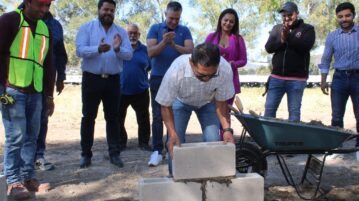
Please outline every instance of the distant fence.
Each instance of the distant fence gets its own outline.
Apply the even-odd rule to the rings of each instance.
[[[263,87],[267,81],[268,77],[269,76],[259,75],[240,75],[240,78],[241,86],[246,87]],[[311,75],[308,80],[307,82],[307,86],[308,88],[321,86],[320,85],[321,80],[321,76],[319,75]],[[66,78],[65,83],[69,84],[73,84],[78,85],[76,84],[81,84],[82,78],[82,76],[80,75],[67,75],[67,80]],[[330,80],[332,79],[328,78],[326,79]]]

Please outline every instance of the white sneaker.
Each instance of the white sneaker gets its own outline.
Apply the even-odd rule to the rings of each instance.
[[[356,152],[356,158],[358,162],[359,160],[359,151]]]
[[[326,159],[330,160],[343,159],[344,157],[344,155],[342,154],[341,154],[336,153],[332,154],[328,156],[327,157]]]
[[[162,160],[162,155],[157,152],[159,151],[154,151],[151,155],[150,159],[148,163],[149,166],[154,167],[159,165]]]

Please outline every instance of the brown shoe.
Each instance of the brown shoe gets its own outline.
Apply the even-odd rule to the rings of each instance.
[[[31,195],[27,188],[21,183],[13,183],[8,185],[8,193],[9,197],[10,197],[15,200],[22,200],[30,198]]]
[[[50,190],[51,188],[50,183],[41,183],[36,179],[29,179],[31,180],[27,180],[24,182],[24,186],[26,187],[28,191],[33,192],[46,192]]]

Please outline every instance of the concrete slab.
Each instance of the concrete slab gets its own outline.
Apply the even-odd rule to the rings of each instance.
[[[204,142],[200,143],[186,143],[179,147],[174,147],[174,154],[172,164],[172,168],[174,180],[178,181],[179,180],[194,179],[211,178],[233,176],[235,176],[236,172],[235,165],[235,145],[231,143],[224,144],[223,142]]]
[[[202,197],[201,184],[199,183],[189,182],[183,183],[185,182],[176,182],[171,178],[163,177],[165,178],[141,178],[139,182],[140,194],[140,201],[201,201]]]
[[[254,173],[250,173],[248,174],[238,174],[235,179],[232,179],[232,183],[227,185],[228,184],[223,184],[215,182],[208,181],[206,187],[206,201],[217,201],[221,200],[230,201],[264,201],[264,178],[258,174]]]

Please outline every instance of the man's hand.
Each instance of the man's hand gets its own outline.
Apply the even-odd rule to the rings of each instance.
[[[175,32],[166,32],[168,33],[164,33],[163,36],[163,41],[167,44],[172,44],[173,40],[175,36]]]
[[[178,136],[176,135],[178,134],[173,134],[175,135],[170,135],[167,143],[167,147],[170,154],[170,156],[173,160],[173,148],[175,145],[180,146],[180,140]]]
[[[47,108],[47,114],[48,116],[52,116],[52,115],[54,112],[54,108],[55,106],[53,101],[53,97],[46,97],[46,101],[45,99]]]
[[[328,95],[329,93],[329,86],[327,82],[322,80],[321,83],[321,89],[323,93],[323,94]]]
[[[56,81],[56,90],[58,93],[59,96],[62,92],[64,88],[64,82],[60,80]]]
[[[287,23],[283,23],[281,34],[281,42],[283,43],[287,40],[289,31],[289,25]]]
[[[122,39],[120,35],[118,34],[117,33],[114,37],[113,42],[113,48],[115,52],[119,52],[121,44],[122,44]]]
[[[101,42],[98,48],[99,53],[104,53],[110,50],[111,46],[109,44],[105,43],[104,38],[102,38]]]
[[[223,134],[223,139],[224,143],[233,143],[233,144],[235,143],[233,135],[230,131],[225,131]]]

